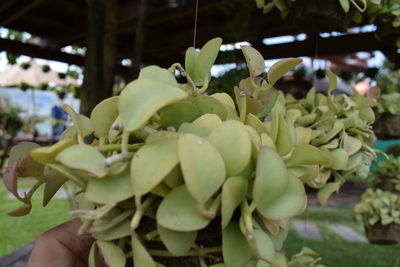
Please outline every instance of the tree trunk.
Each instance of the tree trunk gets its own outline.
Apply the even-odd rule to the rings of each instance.
[[[81,114],[89,115],[94,106],[104,99],[112,95],[112,89],[114,82],[116,60],[117,38],[117,0],[87,0],[88,33],[84,75],[83,89],[81,92]]]

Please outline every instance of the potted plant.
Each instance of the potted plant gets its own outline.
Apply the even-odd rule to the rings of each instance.
[[[378,115],[378,119],[376,121],[374,125],[374,131],[378,138],[383,140],[388,139],[396,139],[400,138],[400,93],[398,85],[400,81],[400,71],[388,71],[381,74],[378,78],[378,85],[381,91],[381,92],[377,99],[377,106],[375,110]]]
[[[167,70],[154,65],[143,68],[138,79],[128,84],[119,95],[100,102],[88,117],[75,113],[68,105],[63,108],[71,116],[74,125],[63,133],[58,143],[48,147],[39,147],[32,143],[21,144],[11,151],[10,163],[4,178],[6,186],[24,204],[9,214],[13,216],[21,216],[31,212],[31,197],[37,188],[44,184],[44,206],[48,203],[65,181],[73,182],[79,188],[76,196],[79,207],[71,213],[84,221],[79,233],[90,233],[96,239],[89,256],[93,265],[99,251],[110,266],[124,266],[132,263],[136,266],[268,266],[277,260],[275,252],[280,250],[288,233],[288,220],[303,211],[308,204],[304,186],[309,184],[319,189],[319,198],[324,204],[333,192],[337,191],[346,178],[346,174],[362,170],[376,155],[369,146],[370,134],[369,125],[374,121],[369,101],[358,94],[352,97],[330,95],[335,86],[335,77],[328,71],[332,83],[327,97],[310,90],[307,99],[298,101],[274,89],[275,82],[302,61],[292,58],[281,61],[272,66],[267,75],[262,76],[265,67],[263,57],[252,47],[242,46],[250,76],[235,86],[235,99],[224,93],[205,94],[211,78],[211,68],[217,56],[222,40],[216,37],[198,50],[192,47],[186,51],[185,68],[175,63]],[[18,177],[36,177],[36,183],[25,196],[18,196],[17,185]],[[179,85],[174,74],[177,69],[187,80]]]
[[[399,195],[393,194],[387,191],[383,191],[380,189],[372,190],[374,189],[367,189],[367,191],[363,194],[359,203],[355,205],[354,210],[357,220],[363,223],[368,240],[372,243],[383,244],[392,244],[400,242],[400,199]]]
[[[394,193],[400,193],[400,157],[388,156],[390,157],[386,160],[378,163],[377,167],[374,169],[373,174],[369,180],[370,187],[374,188],[378,188],[382,190],[387,191]]]
[[[398,45],[400,34],[400,6],[397,1],[387,0],[381,0],[379,6],[372,7],[369,11],[371,15],[371,22],[377,25],[377,30],[376,32],[377,38],[383,41],[388,42],[394,43]]]

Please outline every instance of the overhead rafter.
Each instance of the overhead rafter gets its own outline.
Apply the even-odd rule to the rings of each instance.
[[[8,14],[3,17],[0,21],[0,25],[4,26],[8,26],[8,24],[22,16],[29,11],[34,8],[41,4],[44,0],[32,0],[23,6],[15,12],[8,12]]]

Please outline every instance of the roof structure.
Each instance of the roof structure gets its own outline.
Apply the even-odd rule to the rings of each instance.
[[[277,10],[266,15],[256,8],[254,0],[199,0],[196,46],[200,46],[213,37],[220,36],[224,39],[224,43],[232,43],[246,40],[252,43],[267,59],[297,56],[322,56],[353,53],[359,51],[382,50],[386,55],[397,56],[394,45],[376,40],[373,32],[353,34],[323,38],[314,33],[308,33],[306,39],[278,45],[266,45],[261,41],[265,38],[286,35],[295,35],[303,32],[291,23],[290,18],[283,20]],[[85,46],[87,37],[87,17],[85,0],[8,0],[0,2],[0,26],[30,33],[37,37],[34,43],[22,43],[17,41],[0,38],[0,50],[79,65],[84,65],[84,57],[80,55],[73,55],[60,51],[62,47],[73,45]],[[145,28],[145,44],[142,59],[145,64],[155,64],[166,66],[174,62],[182,62],[185,49],[193,44],[195,8],[195,0],[147,0],[148,4]],[[141,0],[118,0],[118,59],[129,58],[132,54],[135,37],[135,31],[138,18],[138,11]],[[237,51],[225,51],[219,59],[220,62],[228,62]],[[366,18],[364,24],[369,23]]]

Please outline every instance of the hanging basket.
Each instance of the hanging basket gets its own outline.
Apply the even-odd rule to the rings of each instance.
[[[347,29],[350,24],[351,20],[351,13],[345,13],[337,0],[296,0],[293,4],[293,10],[291,11],[291,15],[293,18],[293,23],[297,28],[311,32],[329,32],[334,31],[343,32]]]
[[[386,225],[382,225],[379,223],[374,224],[376,225],[370,226],[366,226],[364,225],[366,236],[370,243],[386,245],[397,244],[395,243],[400,243],[400,225],[398,224],[393,223]]]
[[[400,192],[395,189],[395,184],[390,181],[391,180],[387,178],[385,179],[380,179],[381,181],[375,184],[374,187],[377,188],[378,188],[384,191],[388,191],[395,194],[399,194]]]
[[[373,126],[373,128],[375,135],[379,138],[377,139],[385,140],[396,139],[400,139],[400,115],[383,114],[381,117],[376,120]]]
[[[199,247],[204,248],[209,248],[209,249],[221,247],[222,243],[221,221],[217,218],[210,223],[207,227],[199,231],[195,242]],[[193,257],[182,257],[160,256],[153,255],[154,260],[166,266],[175,267],[201,267],[199,260],[200,253],[199,255],[193,255]],[[217,251],[214,253],[209,253],[204,259],[207,265],[211,265],[223,263],[223,257],[221,251]],[[138,232],[143,231],[147,233],[157,229],[156,221],[148,217],[144,217],[142,223],[143,223],[142,227],[138,229]],[[159,251],[163,251],[167,252],[167,248],[159,241],[146,241],[145,246],[149,249],[153,249]]]

